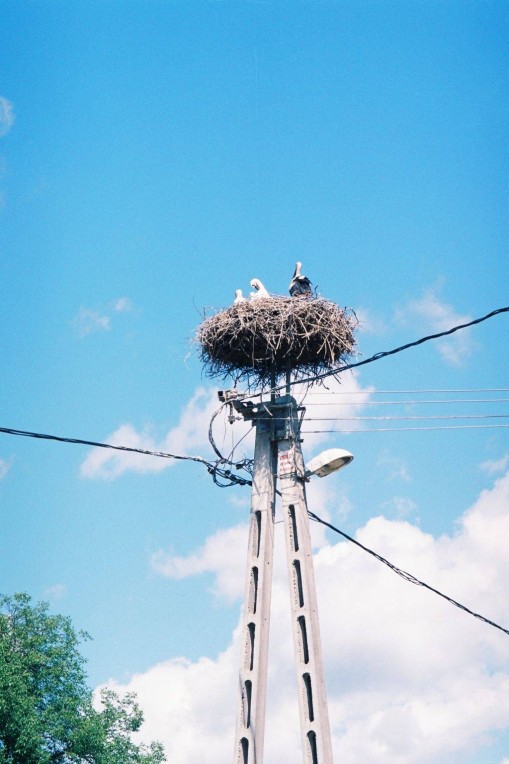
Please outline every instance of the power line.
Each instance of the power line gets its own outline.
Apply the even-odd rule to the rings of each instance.
[[[463,425],[429,426],[410,427],[398,428],[378,428],[356,429],[331,429],[309,430],[301,430],[302,434],[314,434],[337,433],[347,434],[356,433],[387,432],[431,431],[450,430],[481,429],[509,428],[509,425],[503,424],[492,424],[488,425]]]
[[[509,398],[489,398],[487,399],[447,399],[419,400],[369,401],[350,401],[324,402],[320,401],[316,402],[310,402],[304,401],[302,405],[308,408],[312,406],[328,406],[332,407],[343,406],[371,406],[392,405],[401,406],[433,404],[481,403],[509,403]],[[363,395],[370,395],[370,391],[364,391]]]
[[[211,462],[201,457],[196,456],[178,455],[167,452],[143,449],[87,440],[40,433],[15,429],[11,428],[0,427],[0,433],[45,440],[55,441],[64,443],[75,444],[134,453],[162,458],[195,462],[203,464],[207,467],[207,470],[213,477],[215,483],[218,477],[232,481],[231,484],[251,485],[251,481],[247,480],[240,476],[235,475],[229,470],[220,467],[218,462]]]
[[[244,459],[234,466],[230,458],[226,459],[216,446],[212,430],[214,420],[226,404],[224,402],[213,415],[209,425],[209,440],[218,458],[214,463],[200,457],[179,455],[163,452],[66,437],[0,427],[0,433],[95,447],[135,453],[162,458],[196,462],[204,464],[216,483],[222,487],[230,486],[235,484],[250,485],[252,482],[218,465],[230,465],[250,473],[252,460]],[[388,351],[382,351],[367,359],[332,370],[316,376],[296,381],[290,381],[289,385],[309,383],[361,366],[419,345],[430,340],[449,335],[459,330],[482,322],[499,314],[509,311],[509,306],[491,311],[487,315],[436,334],[426,336]],[[508,425],[459,425],[455,426],[396,428],[373,428],[365,430],[354,430],[336,429],[312,431],[302,431],[308,434],[330,433],[407,431],[412,430],[434,430],[508,427]],[[258,397],[262,393],[254,394],[245,393],[239,396],[238,401],[247,398]],[[285,389],[286,384],[272,389],[272,393]],[[218,482],[218,477],[227,480],[224,484]],[[508,391],[505,387],[490,391]],[[421,392],[448,392],[435,390]],[[464,392],[460,390],[452,390],[449,392]],[[418,391],[398,391],[418,393]],[[478,389],[484,392],[488,388]]]
[[[372,362],[401,352],[429,341],[450,335],[460,330],[480,323],[504,312],[509,312],[509,307],[504,307],[492,311],[484,316],[463,324],[457,325],[447,330],[430,335],[425,336],[415,341],[403,345],[388,351],[382,351],[369,358],[362,361],[346,365],[335,372],[332,370],[301,381],[310,382],[317,381],[345,370],[362,366]]]
[[[437,333],[431,335],[427,335],[417,340],[405,344],[388,351],[381,351],[370,357],[361,361],[341,366],[311,377],[292,381],[272,388],[270,392],[275,393],[288,387],[298,384],[310,384],[321,380],[331,376],[336,376],[344,371],[353,369],[401,352],[429,341],[450,335],[462,329],[478,324],[495,316],[509,311],[509,307],[503,307],[492,311],[484,316],[463,324],[457,325],[447,330]],[[262,393],[244,393],[241,397],[242,399],[254,397],[258,397]]]
[[[471,610],[462,604],[417,578],[411,574],[399,568],[380,555],[331,524],[322,519],[312,512],[308,510],[308,516],[313,520],[322,524],[342,536],[347,540],[354,544],[387,566],[394,572],[405,580],[415,585],[425,588],[441,597],[453,605],[485,623],[494,627],[509,635],[509,630],[503,627],[481,615]]]
[[[202,463],[209,465],[210,463],[200,457],[177,455],[160,451],[147,450],[143,449],[87,440],[46,434],[20,430],[9,428],[0,427],[0,433],[29,437],[34,438],[96,447],[123,451],[164,458],[169,458],[179,460],[188,460]]]
[[[454,389],[432,389],[390,390],[355,390],[351,391],[345,390],[336,390],[332,391],[322,390],[315,390],[309,395],[336,395],[340,396],[363,395],[369,392],[370,395],[385,394],[403,394],[460,393],[476,393],[499,392],[509,392],[509,388],[462,388],[460,389],[456,388]],[[299,380],[294,384],[299,384],[303,381]]]
[[[352,421],[390,421],[425,420],[445,420],[468,419],[480,419],[503,418],[509,418],[509,414],[457,414],[453,415],[408,415],[386,416],[364,416],[344,417],[340,416],[336,417],[306,417],[304,421],[308,422],[315,421],[329,421],[333,422]]]

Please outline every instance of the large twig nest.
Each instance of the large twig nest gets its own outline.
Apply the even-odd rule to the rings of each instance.
[[[232,375],[236,382],[242,381],[250,388],[270,384],[273,373],[277,379],[291,371],[294,380],[315,375],[343,364],[352,353],[355,345],[354,330],[357,325],[357,320],[353,311],[342,309],[331,301],[321,298],[291,298],[275,296],[240,302],[205,319],[197,329],[195,340],[200,348],[200,358],[204,365],[207,376],[225,378]]]

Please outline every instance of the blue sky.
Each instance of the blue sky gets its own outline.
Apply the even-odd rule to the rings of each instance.
[[[322,295],[357,311],[359,360],[507,305],[509,6],[502,2],[46,2],[6,2],[0,8],[0,224],[1,332],[0,426],[210,456],[207,433],[218,390],[228,383],[205,378],[190,341],[205,309],[223,308],[256,276],[273,292],[284,294],[297,258]],[[146,735],[165,740],[171,762],[224,762],[233,748],[236,669],[249,489],[218,489],[200,465],[121,457],[86,447],[0,436],[0,576],[2,592],[29,591],[94,636],[85,648],[91,683],[136,689],[147,711]],[[316,531],[316,553],[335,756],[345,762],[502,764],[509,755],[509,644],[506,637],[402,581],[333,536]],[[310,488],[310,507],[398,564],[495,621],[509,627],[509,605],[504,601],[509,494],[508,429],[485,427],[305,436],[305,455],[337,443],[356,454],[349,469]],[[337,416],[341,399],[343,416],[507,415],[507,317],[503,314],[458,335],[367,365],[309,403],[306,431],[325,426],[311,418]],[[267,762],[283,760],[278,744],[299,760],[285,575],[282,568],[275,579],[271,718],[284,719],[285,737],[267,730]],[[354,428],[504,424],[504,418],[451,420],[356,420]],[[219,420],[215,437],[226,448],[246,431]],[[207,707],[204,687],[216,701]]]

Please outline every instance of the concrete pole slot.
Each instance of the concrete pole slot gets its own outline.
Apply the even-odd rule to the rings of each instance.
[[[254,623],[248,623],[248,630],[250,645],[250,651],[249,670],[252,671],[254,664],[255,640],[255,631],[256,627]]]
[[[247,738],[242,738],[241,741],[242,763],[243,764],[248,764],[249,748],[249,742]]]
[[[299,549],[299,541],[297,527],[297,523],[295,506],[291,503],[289,506],[289,511],[291,522],[293,542],[293,548],[296,553]]]
[[[302,658],[305,665],[309,663],[309,652],[307,635],[306,622],[304,616],[298,616],[298,622],[300,629],[300,636]]]
[[[303,608],[304,604],[304,597],[302,581],[301,565],[299,560],[293,560],[294,573],[294,577],[295,581],[299,607]]]
[[[251,548],[253,556],[258,558],[260,554],[261,532],[261,511],[256,511],[252,513],[251,532]]]
[[[249,601],[249,610],[254,616],[256,613],[258,591],[258,569],[255,565],[251,571],[251,579]]]
[[[305,673],[303,676],[304,683],[306,692],[307,702],[308,717],[310,722],[314,722],[314,716],[313,697],[312,690],[311,677],[309,673]]]
[[[307,736],[309,744],[309,748],[310,764],[318,764],[318,757],[316,735],[312,730],[308,732]]]
[[[246,729],[250,727],[251,719],[251,709],[252,687],[252,683],[250,680],[246,680],[245,685],[245,692],[246,704],[247,706],[245,715],[246,721]]]

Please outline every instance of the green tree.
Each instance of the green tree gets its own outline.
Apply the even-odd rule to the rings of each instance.
[[[100,709],[94,708],[92,694],[86,683],[85,660],[79,652],[79,644],[90,637],[85,633],[75,631],[69,618],[59,615],[49,615],[47,603],[34,604],[26,593],[12,596],[0,596],[0,764],[160,764],[165,761],[163,747],[155,741],[148,746],[133,744],[131,734],[139,729],[144,719],[134,694],[119,696],[111,690],[102,690]]]

